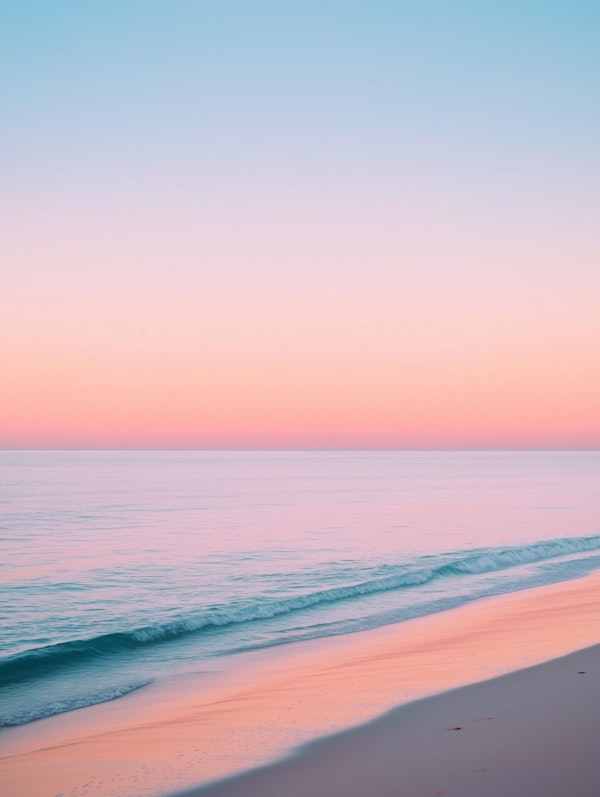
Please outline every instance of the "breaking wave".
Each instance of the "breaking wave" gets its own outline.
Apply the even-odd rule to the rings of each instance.
[[[492,573],[520,565],[544,561],[562,556],[600,550],[600,535],[586,537],[557,539],[516,547],[479,549],[475,551],[462,551],[446,554],[443,563],[434,564],[431,557],[408,565],[394,567],[391,574],[357,583],[318,590],[302,595],[278,599],[257,597],[243,605],[214,607],[198,615],[179,620],[102,635],[89,639],[74,640],[35,649],[0,660],[0,686],[36,677],[42,677],[58,668],[79,664],[84,661],[113,655],[187,636],[211,628],[217,628],[258,621],[320,605],[357,598],[379,592],[415,587],[440,579],[476,574]],[[110,696],[100,699],[96,696],[95,703],[115,698]],[[141,684],[127,689],[138,688]]]
[[[48,717],[78,709],[114,700],[150,684],[151,680],[103,690],[92,694],[75,698],[55,701],[36,709],[25,711],[6,717],[0,717],[0,727],[12,727],[25,724]]]

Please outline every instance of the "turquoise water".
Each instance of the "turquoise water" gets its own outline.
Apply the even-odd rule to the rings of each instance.
[[[596,452],[360,452],[0,451],[2,474],[1,562],[0,724],[6,728],[119,697],[153,682],[190,673],[212,672],[235,661],[236,653],[379,626],[429,614],[485,596],[577,577],[600,567],[600,455]]]

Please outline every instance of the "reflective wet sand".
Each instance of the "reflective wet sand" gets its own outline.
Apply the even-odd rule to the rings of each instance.
[[[467,606],[429,617],[337,639],[321,640],[256,656],[241,656],[239,669],[207,684],[204,680],[185,679],[160,690],[147,689],[105,706],[96,706],[2,733],[0,774],[6,793],[18,797],[53,797],[57,795],[148,795],[164,794],[221,778],[277,759],[300,744],[371,720],[400,704],[553,659],[597,643],[600,635],[600,573],[585,578],[480,601]]]

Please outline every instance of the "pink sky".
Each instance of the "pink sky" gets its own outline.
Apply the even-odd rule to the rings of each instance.
[[[53,252],[42,242],[35,243],[11,278],[11,299],[2,316],[4,386],[1,397],[0,434],[4,447],[118,446],[197,447],[590,447],[600,444],[599,316],[595,292],[581,290],[568,273],[535,266],[519,251],[498,251],[480,268],[488,247],[459,230],[450,255],[445,241],[432,245],[424,231],[413,232],[408,242],[378,239],[374,254],[359,246],[360,231],[350,230],[336,251],[261,252],[229,241],[225,232],[213,252],[177,257],[171,268],[150,229],[142,254],[107,253],[103,245],[90,256],[83,241],[60,242]],[[544,248],[536,257],[544,265],[560,258]],[[52,253],[44,273],[36,273],[43,251]]]

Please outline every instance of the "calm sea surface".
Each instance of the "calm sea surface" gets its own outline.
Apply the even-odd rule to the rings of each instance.
[[[600,567],[600,454],[596,452],[361,452],[1,451],[0,666],[0,726],[13,726],[121,696],[154,681],[192,672],[201,673],[234,660],[236,653],[379,626],[435,612],[486,596],[577,577]]]

